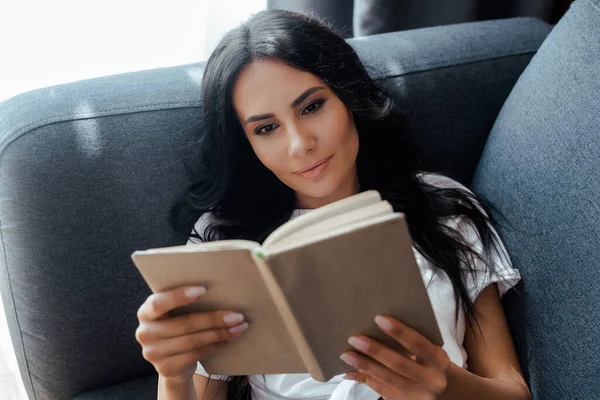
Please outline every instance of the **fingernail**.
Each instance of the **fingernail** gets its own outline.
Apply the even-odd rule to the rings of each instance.
[[[358,367],[359,361],[356,357],[348,353],[343,353],[340,357],[341,360],[352,366],[357,367]]]
[[[385,330],[391,330],[393,329],[393,325],[390,320],[386,318],[381,316],[376,316],[375,319],[376,324]]]
[[[353,336],[348,339],[348,343],[352,346],[358,350],[363,351],[363,352],[368,350],[369,348],[369,343],[365,340],[361,338],[355,337]]]
[[[241,322],[244,320],[244,316],[242,314],[238,313],[229,313],[224,316],[224,322],[227,324],[236,324]]]
[[[206,292],[206,288],[204,287],[189,287],[191,288],[186,288],[184,292],[187,297],[192,298],[198,297],[202,295]]]
[[[249,326],[247,322],[243,322],[245,323],[238,325],[231,328],[229,328],[229,332],[233,334],[235,334],[243,332],[248,329]]]

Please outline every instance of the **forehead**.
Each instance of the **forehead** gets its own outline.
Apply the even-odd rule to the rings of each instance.
[[[239,75],[233,90],[233,99],[235,108],[241,116],[264,113],[275,112],[275,108],[283,106],[288,107],[291,102],[305,90],[314,86],[327,86],[320,78],[308,72],[296,69],[280,61],[272,60],[255,60],[243,69]]]

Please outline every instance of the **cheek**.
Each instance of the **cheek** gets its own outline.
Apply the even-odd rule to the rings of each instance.
[[[350,150],[358,146],[358,135],[351,115],[344,106],[339,106],[334,112],[332,117],[326,119],[319,129],[323,134],[321,140],[322,143],[327,143],[328,147],[333,145],[333,148],[346,148]]]
[[[285,168],[285,157],[282,156],[288,153],[281,146],[285,144],[280,141],[271,139],[262,141],[260,137],[256,139],[251,139],[250,142],[256,156],[263,165],[277,175]]]

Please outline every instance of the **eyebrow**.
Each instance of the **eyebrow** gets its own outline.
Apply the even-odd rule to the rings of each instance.
[[[324,90],[325,87],[320,86],[316,86],[310,88],[306,90],[295,99],[290,105],[291,109],[296,107],[312,94],[320,90]],[[271,118],[275,115],[269,112],[269,114],[265,114],[250,116],[244,122],[244,126],[252,122],[255,122],[266,119]]]

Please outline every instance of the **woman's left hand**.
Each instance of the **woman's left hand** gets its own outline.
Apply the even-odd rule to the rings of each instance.
[[[397,352],[372,339],[365,336],[353,336],[347,342],[359,352],[351,351],[344,353],[341,357],[343,361],[356,368],[356,372],[346,374],[344,378],[359,381],[369,386],[386,400],[407,399],[434,399],[447,388],[447,375],[451,362],[446,352],[439,346],[433,344],[423,336],[413,329],[390,317],[376,316],[375,321],[382,330],[397,341],[408,350],[409,354]]]

